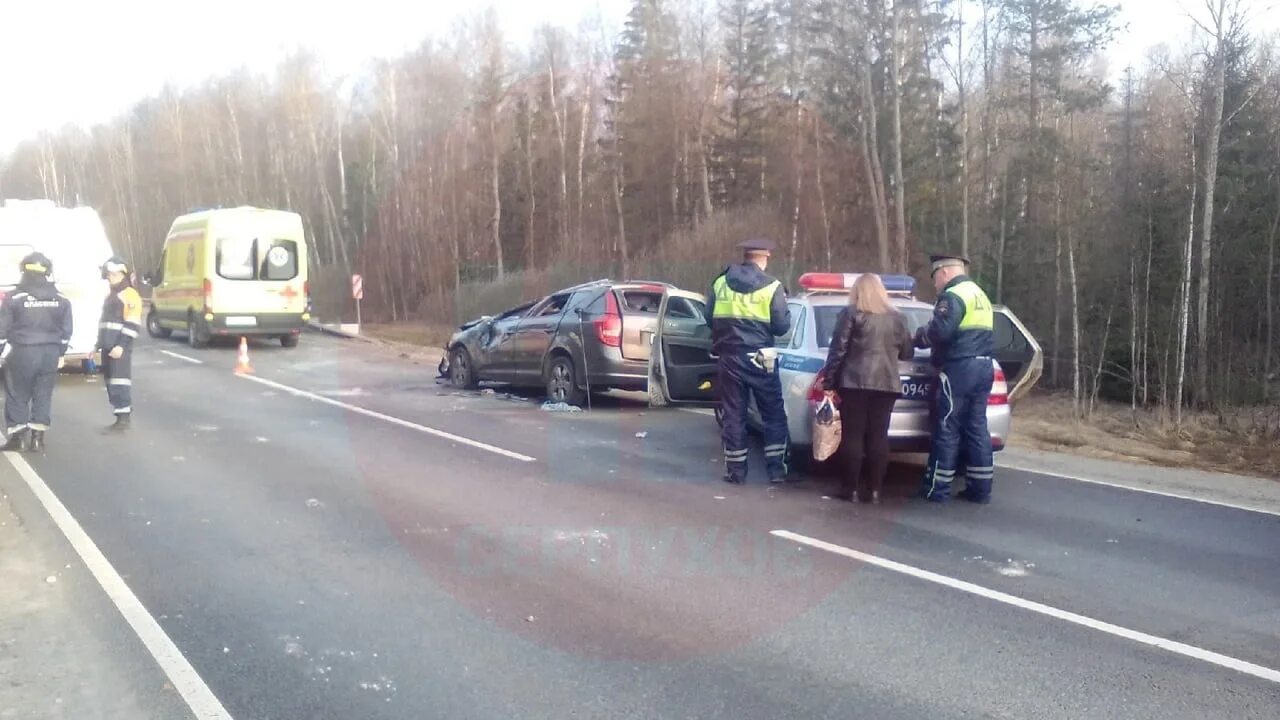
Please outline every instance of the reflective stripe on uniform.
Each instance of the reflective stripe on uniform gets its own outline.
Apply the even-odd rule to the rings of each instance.
[[[131,405],[130,407],[118,408],[114,410],[114,414],[118,415],[127,414],[131,414]]]
[[[788,447],[784,444],[780,444],[778,445],[773,445],[765,446],[764,453],[766,457],[772,457],[785,456]]]
[[[123,329],[124,327],[123,323],[117,322],[100,322],[99,329],[114,330],[118,331]]]
[[[733,319],[769,322],[771,318],[771,306],[773,297],[780,284],[779,280],[751,293],[739,293],[729,287],[726,277],[722,275],[713,282],[713,290],[715,297],[713,316],[717,319]]]
[[[965,280],[946,290],[960,300],[965,308],[965,313],[959,325],[959,330],[974,329],[981,329],[992,330],[994,326],[994,314],[990,301],[981,287],[971,280]]]
[[[7,428],[6,433],[7,435],[11,436],[16,433],[27,429],[29,425],[18,425],[11,427]]]
[[[27,426],[32,430],[38,432],[44,432],[49,429],[47,425],[35,423],[32,423]]]
[[[139,335],[138,331],[130,328],[122,328],[121,333],[131,338],[137,338]]]
[[[114,386],[132,386],[132,380],[127,378],[114,378],[109,380],[108,384]]]

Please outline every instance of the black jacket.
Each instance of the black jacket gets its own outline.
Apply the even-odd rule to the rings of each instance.
[[[59,293],[53,283],[42,277],[27,277],[23,278],[15,290],[0,303],[0,346],[9,343],[25,346],[38,345],[58,345],[65,354],[74,330],[71,302]]]
[[[782,336],[788,332],[791,324],[785,290],[780,283],[770,302],[770,318],[768,322],[730,318],[716,318],[714,312],[716,301],[714,284],[721,276],[725,277],[729,289],[738,293],[748,294],[762,289],[774,282],[774,278],[764,272],[754,263],[744,263],[729,266],[714,280],[709,294],[708,323],[712,330],[713,352],[719,355],[734,352],[751,352],[775,345],[775,337]]]
[[[900,394],[902,387],[898,361],[911,359],[914,355],[912,336],[901,313],[868,314],[847,307],[839,315],[823,372],[823,389],[870,390]]]

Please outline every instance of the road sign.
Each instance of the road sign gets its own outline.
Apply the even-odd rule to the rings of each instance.
[[[358,274],[354,274],[351,281],[352,287],[352,295],[353,299],[360,300],[363,298],[363,285],[362,276]]]

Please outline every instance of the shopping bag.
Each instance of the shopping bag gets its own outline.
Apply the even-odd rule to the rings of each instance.
[[[813,453],[815,460],[820,461],[826,460],[834,455],[839,447],[841,439],[841,421],[839,412],[829,396],[824,398],[818,407],[815,415],[813,431]]]

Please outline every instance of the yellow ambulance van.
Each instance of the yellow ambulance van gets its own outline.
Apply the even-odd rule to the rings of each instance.
[[[216,336],[278,337],[284,347],[295,347],[309,316],[308,255],[302,217],[291,211],[246,207],[209,209],[181,216],[173,222],[165,241],[159,269],[144,276],[154,293],[146,324],[150,336],[167,338],[175,331],[185,332],[191,347],[204,347]]]

